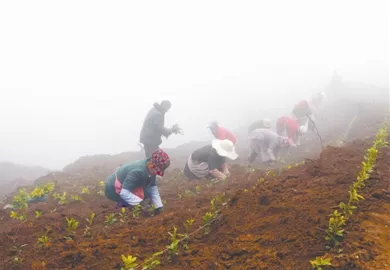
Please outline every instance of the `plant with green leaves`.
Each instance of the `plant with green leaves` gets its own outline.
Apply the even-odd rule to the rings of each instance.
[[[180,193],[179,192],[178,197],[180,200],[183,198],[183,195]]]
[[[19,221],[23,221],[27,220],[27,215],[24,213],[19,214],[19,213],[15,211],[11,211],[10,213],[10,217],[14,219],[21,220]]]
[[[120,212],[119,214],[120,218],[120,222],[123,223],[125,222],[123,221],[127,218],[126,209],[127,208],[122,207]]]
[[[190,190],[186,189],[188,190],[185,190],[184,195],[184,197],[188,198],[194,196],[194,193]]]
[[[66,228],[68,232],[70,232],[74,233],[74,231],[78,228],[79,224],[79,221],[75,220],[77,219],[71,218],[66,218],[67,224],[67,228]]]
[[[226,194],[224,191],[223,193],[222,193],[218,195],[216,195],[215,199],[216,203],[221,204],[222,204]]]
[[[105,222],[106,226],[108,226],[113,224],[118,220],[115,218],[115,214],[113,213],[111,213],[106,216],[106,220]]]
[[[89,194],[89,188],[87,187],[83,187],[81,193],[84,194]]]
[[[310,263],[313,269],[320,270],[321,270],[326,266],[332,266],[331,259],[331,258],[316,257],[316,259],[315,260],[311,260]]]
[[[161,261],[156,258],[159,256],[163,254],[163,252],[156,252],[150,257],[144,260],[146,261],[143,262],[143,266],[142,270],[149,270],[154,268],[159,265],[160,265]]]
[[[63,205],[68,203],[67,198],[67,192],[63,192],[63,194],[61,195],[57,193],[53,194],[53,197],[58,200],[58,204]]]
[[[52,182],[45,185],[40,185],[34,188],[32,192],[30,193],[30,197],[34,198],[38,198],[42,197],[47,194],[48,194],[54,190],[55,186],[56,185]]]
[[[177,229],[174,225],[173,233],[169,232],[168,233],[171,237],[171,244],[167,246],[168,252],[172,255],[178,255],[179,241],[177,238]]]
[[[195,188],[195,191],[198,196],[201,192],[201,189],[199,185],[198,184]]]
[[[83,235],[86,239],[87,238],[91,236],[90,227],[86,225],[84,232],[83,231]]]
[[[38,218],[42,216],[43,214],[43,212],[39,210],[35,210],[35,217]]]
[[[331,243],[333,245],[339,244],[339,240],[343,238],[343,234],[344,230],[342,228],[346,223],[346,218],[340,213],[336,210],[335,210],[331,216],[328,223],[328,227],[326,231],[326,235],[325,239]]]
[[[75,201],[81,201],[84,199],[80,198],[82,197],[77,194],[75,195],[71,195],[71,198]]]
[[[139,265],[135,262],[137,259],[137,257],[134,257],[130,255],[127,256],[121,255],[122,262],[123,264],[123,268],[122,266],[121,270],[133,270]]]
[[[205,228],[205,232],[204,232],[206,235],[210,233],[210,223],[214,217],[214,214],[210,212],[208,212],[201,218],[203,219]]]
[[[186,233],[187,233],[189,232],[190,228],[193,224],[194,223],[194,219],[190,218],[192,219],[188,219],[183,223]]]
[[[15,209],[24,209],[28,208],[28,204],[29,196],[28,192],[24,189],[20,189],[17,194],[13,197],[11,204],[12,208]]]
[[[96,213],[91,213],[88,219],[87,217],[86,220],[91,227],[93,222],[93,221],[96,215],[94,214]]]
[[[210,201],[211,207],[211,211],[215,212],[217,209],[215,200],[216,202],[216,199],[214,198]]]
[[[43,236],[39,237],[38,236],[37,246],[38,244],[40,248],[44,248],[45,249],[50,247],[51,245],[51,238],[46,235]]]
[[[140,216],[142,209],[141,205],[139,204],[135,206],[134,206],[132,210],[132,214],[134,218],[138,218]]]

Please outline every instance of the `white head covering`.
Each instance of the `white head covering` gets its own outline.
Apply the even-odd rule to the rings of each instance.
[[[226,157],[232,160],[233,160],[237,159],[238,155],[236,154],[234,145],[230,140],[224,139],[226,140],[220,140],[216,139],[212,141],[212,146],[220,156]]]

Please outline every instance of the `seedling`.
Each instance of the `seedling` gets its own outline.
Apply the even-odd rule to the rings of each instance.
[[[342,202],[340,202],[339,206],[343,214],[346,218],[352,215],[354,210],[356,210],[357,207],[350,204],[345,204]]]
[[[120,218],[120,222],[123,223],[124,223],[124,219],[127,217],[126,212],[126,208],[122,207],[121,210],[121,212],[119,214]]]
[[[67,204],[68,203],[67,198],[67,192],[63,192],[63,194],[61,195],[57,193],[53,194],[53,197],[59,201],[57,202],[61,205]]]
[[[185,189],[184,197],[190,197],[194,195],[194,193],[187,189],[186,191]]]
[[[13,256],[15,257],[12,257],[12,263],[16,265],[22,264],[23,263],[23,259],[17,256]]]
[[[343,238],[343,234],[344,230],[341,228],[345,225],[346,221],[346,218],[336,210],[335,210],[329,219],[328,228],[326,231],[327,234],[325,238],[326,240],[331,242],[332,246],[338,243],[338,239]]]
[[[195,188],[195,191],[197,195],[199,195],[201,191],[201,189],[199,185],[198,184]]]
[[[316,259],[310,261],[312,268],[318,270],[322,270],[324,266],[332,266],[331,262],[331,258],[316,257]]]
[[[134,257],[130,255],[126,256],[122,255],[121,257],[122,261],[124,267],[121,268],[121,270],[134,270],[138,265],[138,264],[134,262],[137,260],[137,257]]]
[[[38,210],[35,210],[35,217],[38,218],[42,216],[43,214],[43,212]]]
[[[210,232],[210,223],[213,217],[214,217],[213,213],[209,212],[208,212],[201,218],[203,218],[205,229],[205,234],[209,234]]]
[[[183,223],[184,226],[187,233],[189,232],[190,228],[194,222],[194,219],[190,218],[192,219],[185,220],[187,221]]]
[[[71,195],[71,198],[75,201],[82,201],[82,198],[77,194],[75,195]]]
[[[144,263],[143,261],[143,266],[142,270],[147,270],[152,269],[161,264],[160,263],[160,262],[156,257],[164,253],[162,252],[157,252],[153,254],[152,257],[145,259]]]
[[[264,178],[259,178],[257,182],[259,183],[257,184],[263,184],[265,180]]]
[[[14,211],[11,211],[10,213],[10,217],[14,219],[17,219],[23,221],[27,220],[27,218],[26,214],[20,214]]]
[[[34,198],[38,198],[42,197],[47,194],[48,194],[54,190],[55,184],[53,183],[49,183],[47,184],[42,186],[38,186],[34,188],[34,189],[30,194],[31,197]]]
[[[51,238],[45,235],[45,236],[38,237],[38,239],[37,244],[42,248],[46,248],[50,247],[51,243]]]
[[[140,204],[136,205],[132,210],[132,213],[134,218],[138,218],[139,217],[142,210],[142,208]]]
[[[222,204],[224,198],[226,194],[225,192],[221,193],[220,195],[216,195],[215,199],[218,204]]]
[[[217,210],[215,201],[217,200],[214,198],[210,201],[211,205],[211,211],[215,212]]]
[[[95,213],[91,213],[89,218],[86,218],[86,220],[90,226],[91,226],[95,217]]]
[[[83,236],[87,238],[91,236],[90,227],[88,226],[87,225],[84,231]]]
[[[179,193],[178,196],[179,199],[183,199],[181,198],[183,197],[181,193]]]
[[[111,213],[107,215],[106,218],[105,224],[108,226],[113,224],[118,220],[115,218],[115,214],[113,213]]]
[[[168,232],[168,233],[171,237],[171,244],[167,246],[168,252],[172,255],[178,255],[178,248],[179,240],[177,240],[177,229],[178,228],[174,227],[173,232]]]
[[[67,224],[67,229],[69,232],[73,232],[78,228],[79,222],[80,221],[78,221],[73,218],[69,218],[71,219],[66,218]]]
[[[13,209],[23,209],[28,208],[28,205],[29,195],[25,189],[20,189],[22,190],[19,190],[18,194],[15,195],[12,200],[11,205]]]
[[[89,190],[88,187],[83,187],[81,193],[84,194],[89,194]]]

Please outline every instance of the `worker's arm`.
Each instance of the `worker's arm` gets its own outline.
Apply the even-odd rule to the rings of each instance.
[[[150,198],[152,205],[154,205],[155,208],[159,208],[163,207],[163,204],[159,193],[158,186],[157,188],[156,184],[145,189],[146,192],[148,197]]]
[[[212,169],[214,170],[210,170],[210,174],[214,176],[215,178],[222,179],[226,179],[226,175],[217,169]]]
[[[143,201],[143,198],[141,198],[132,193],[131,190],[133,190],[141,186],[142,184],[143,171],[139,170],[134,170],[129,172],[123,182],[122,187],[120,194],[120,197],[128,204],[132,206],[138,205],[139,203]]]
[[[229,173],[228,167],[226,163],[225,162],[222,166],[222,173],[226,175],[228,178],[230,175],[230,171]]]

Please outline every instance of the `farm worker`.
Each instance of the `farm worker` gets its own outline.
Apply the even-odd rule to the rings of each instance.
[[[300,101],[299,103],[295,105],[292,111],[293,116],[297,119],[299,124],[305,126],[307,130],[308,129],[313,130],[314,128],[313,124],[314,122],[315,124],[315,115],[318,108],[325,98],[325,94],[324,92],[320,92],[320,93],[315,94],[310,101],[304,100]],[[309,123],[309,118],[313,121],[313,123]]]
[[[279,152],[281,148],[286,148],[294,144],[286,137],[280,136],[275,132],[269,129],[256,129],[249,134],[251,152],[248,161],[252,164],[259,154],[261,158],[261,162],[269,162],[276,161],[279,156]]]
[[[118,203],[117,207],[132,207],[140,204],[146,196],[150,199],[155,208],[155,214],[160,213],[163,207],[163,205],[156,183],[156,175],[161,177],[164,175],[164,171],[170,166],[170,158],[163,150],[159,149],[152,153],[151,157],[147,159],[137,161],[123,165],[115,172],[108,177],[105,184],[105,194],[107,198]]]
[[[283,136],[287,136],[293,146],[295,143],[296,145],[300,145],[300,136],[306,132],[305,126],[300,126],[297,120],[289,116],[282,116],[277,120],[276,127],[276,131],[278,135]]]
[[[248,130],[248,134],[250,134],[253,130],[261,128],[270,128],[271,126],[271,120],[267,118],[253,122],[249,127]]]
[[[161,136],[168,137],[172,134],[178,134],[183,132],[177,124],[174,125],[170,128],[166,128],[164,125],[165,119],[165,115],[171,107],[170,101],[164,100],[160,104],[154,103],[153,107],[149,111],[145,118],[140,134],[140,141],[143,145],[145,153],[145,158],[148,158],[152,156],[152,153],[158,149],[162,142]]]
[[[218,125],[218,123],[214,121],[208,127],[215,138],[216,139],[221,140],[225,140],[225,139],[229,140],[234,144],[236,143],[236,139],[235,137],[229,130]]]
[[[184,175],[189,179],[198,179],[214,177],[220,179],[225,179],[230,176],[230,172],[226,163],[226,158],[233,160],[237,159],[238,155],[236,154],[234,145],[231,141],[226,139],[222,140],[214,139],[211,145],[207,145],[193,152],[190,156],[185,166],[184,171]]]

